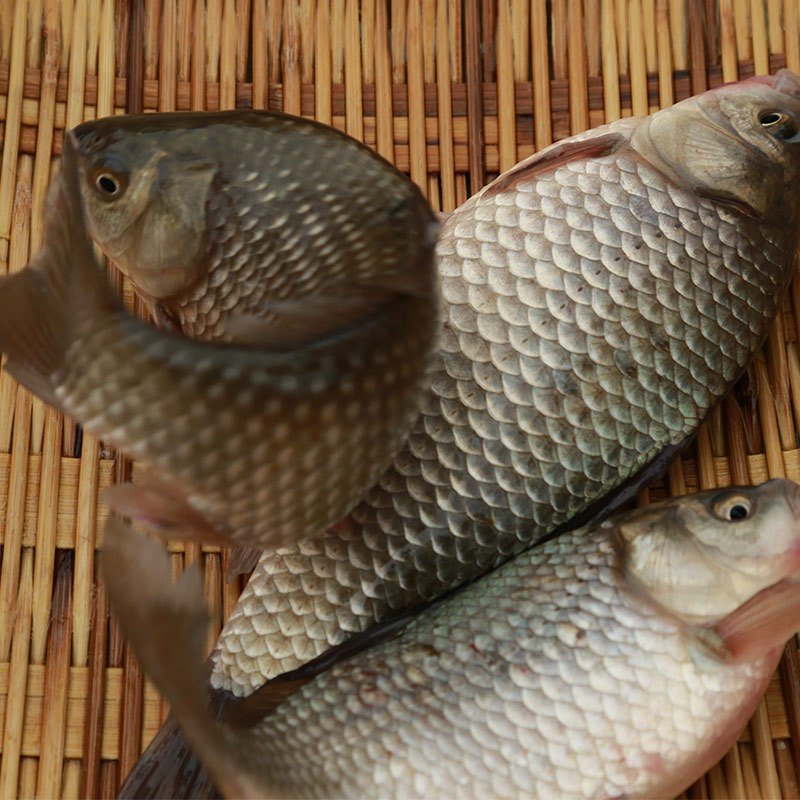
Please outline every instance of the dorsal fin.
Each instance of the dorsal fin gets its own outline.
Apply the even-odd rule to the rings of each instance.
[[[504,192],[521,179],[530,179],[541,173],[553,170],[564,164],[578,160],[603,157],[611,154],[628,141],[627,137],[619,133],[606,133],[595,136],[591,136],[577,141],[569,140],[551,147],[524,160],[498,178],[485,189],[482,196],[486,198]]]

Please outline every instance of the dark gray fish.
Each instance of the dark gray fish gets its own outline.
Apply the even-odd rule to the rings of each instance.
[[[106,493],[111,508],[149,524],[171,539],[188,534],[223,544],[280,546],[325,529],[347,513],[382,472],[402,444],[418,412],[436,337],[438,304],[433,259],[435,223],[430,208],[414,186],[381,159],[367,160],[362,178],[383,189],[383,203],[373,196],[375,229],[358,234],[362,243],[379,237],[382,245],[357,267],[348,253],[339,253],[341,267],[355,271],[349,278],[356,304],[324,318],[331,330],[316,329],[308,341],[281,342],[281,327],[263,329],[264,319],[248,319],[253,336],[247,344],[196,341],[151,327],[128,314],[114,298],[94,257],[85,226],[80,196],[82,177],[77,138],[70,133],[65,140],[62,172],[55,185],[46,223],[45,246],[26,270],[0,280],[0,351],[7,355],[7,371],[50,404],[76,419],[89,430],[152,468],[157,475],[145,484],[118,484]],[[363,152],[361,145],[339,141],[341,151]],[[287,127],[282,135],[294,141],[295,127]]]

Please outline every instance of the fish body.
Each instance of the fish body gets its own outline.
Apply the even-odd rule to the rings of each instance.
[[[81,208],[76,144],[70,135],[65,141],[64,162],[48,215],[44,248],[28,268],[0,281],[0,350],[8,354],[7,370],[44,399],[79,421],[89,430],[151,467],[161,477],[147,484],[113,486],[108,495],[110,507],[155,526],[166,535],[195,530],[203,540],[276,546],[335,522],[351,508],[399,448],[415,417],[436,333],[438,304],[433,278],[432,212],[416,190],[388,169],[397,193],[390,203],[404,219],[404,237],[417,236],[417,260],[407,264],[409,274],[429,275],[429,293],[393,291],[372,309],[340,330],[290,348],[197,341],[154,328],[128,314],[115,300],[92,253]]]
[[[158,547],[142,550],[140,536],[117,527],[107,535],[103,562],[112,600],[143,664],[169,700],[186,733],[226,796],[430,798],[672,798],[715,763],[736,740],[763,694],[787,638],[800,627],[800,491],[789,481],[772,481],[757,488],[718,490],[639,510],[572,532],[533,548],[417,616],[401,632],[313,677],[263,718],[245,727],[214,721],[208,712],[202,667],[203,619],[199,574],[170,588],[167,562]],[[133,574],[153,570],[152,559],[163,576],[141,600],[126,588]],[[126,796],[144,796],[152,764],[135,769]],[[745,655],[730,652],[729,641],[759,640]],[[273,687],[269,684],[239,705],[250,705]]]
[[[366,304],[384,299],[377,291],[404,290],[430,299],[433,274],[426,256],[432,239],[427,208],[415,187],[390,164],[352,138],[319,123],[278,113],[243,109],[223,112],[185,112],[111,117],[87,122],[74,129],[81,191],[90,235],[149,303],[158,320],[194,338],[237,340],[241,316],[275,322],[285,336],[287,310],[298,313],[321,297],[333,322],[339,321],[345,306],[363,294]],[[426,318],[429,304],[421,302],[421,325]]]
[[[439,361],[420,417],[403,451],[365,499],[336,531],[263,556],[213,654],[213,685],[245,696],[277,674],[293,669],[376,622],[481,575],[547,535],[614,508],[667,463],[734,382],[763,341],[797,263],[800,208],[796,187],[800,169],[800,78],[784,70],[779,75],[723,87],[643,118],[625,119],[565,141],[524,162],[474,196],[446,220],[437,248],[444,318]]]

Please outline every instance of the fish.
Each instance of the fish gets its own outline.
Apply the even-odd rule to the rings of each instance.
[[[400,292],[430,297],[433,278],[426,262],[431,236],[427,233],[428,211],[415,187],[388,162],[358,141],[327,125],[277,112],[243,109],[219,112],[184,112],[104,117],[74,127],[81,195],[91,238],[129,279],[160,325],[196,339],[234,341],[261,340],[271,330],[279,343],[307,341],[357,320]]]
[[[800,487],[778,478],[758,486],[714,490],[617,515],[533,547],[486,576],[425,610],[383,640],[314,674],[285,676],[244,700],[226,699],[233,708],[215,715],[209,707],[203,649],[207,624],[200,571],[195,565],[173,585],[164,549],[115,520],[107,532],[100,560],[110,599],[141,663],[168,700],[187,737],[225,797],[384,798],[672,798],[693,782],[734,744],[765,691],[787,639],[800,629]],[[154,766],[146,761],[129,778],[122,796],[145,797]],[[145,573],[155,578],[141,588],[136,576]],[[272,705],[268,695],[289,686]]]
[[[445,220],[437,247],[444,318],[439,357],[419,422],[390,468],[346,520],[324,535],[263,555],[213,652],[212,685],[244,697],[275,676],[294,669],[377,622],[477,578],[547,536],[613,512],[666,467],[734,383],[763,342],[797,265],[800,230],[800,77],[784,69],[775,75],[720,87],[643,118],[627,118],[562,141],[525,160],[472,197]]]
[[[372,164],[372,179],[392,193],[373,210],[376,229],[389,217],[397,236],[387,236],[406,256],[407,288],[393,275],[394,288],[364,286],[375,303],[342,327],[298,345],[280,346],[270,329],[261,333],[256,319],[253,342],[235,343],[192,339],[154,327],[129,314],[113,295],[94,254],[87,234],[81,196],[78,142],[70,133],[65,139],[61,172],[51,192],[43,249],[24,270],[0,280],[0,349],[7,357],[5,369],[24,386],[101,438],[149,467],[150,477],[140,482],[115,485],[104,492],[110,508],[143,523],[165,537],[198,536],[198,541],[247,546],[280,546],[333,524],[351,509],[392,460],[417,416],[437,336],[439,307],[433,258],[436,223],[429,205],[408,179],[377,161]]]

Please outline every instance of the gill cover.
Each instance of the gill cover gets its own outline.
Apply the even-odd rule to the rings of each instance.
[[[800,120],[800,77],[785,69],[773,78],[758,78],[719,88],[655,113],[634,136],[634,146],[680,185],[719,202],[730,204],[739,211],[760,219],[784,214],[783,197],[797,175],[796,158],[790,159],[786,142],[776,137],[761,122],[762,117],[776,111],[784,112],[795,120]]]

